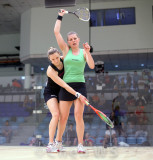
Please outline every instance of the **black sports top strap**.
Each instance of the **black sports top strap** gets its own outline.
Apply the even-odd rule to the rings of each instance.
[[[50,65],[55,71],[60,72],[60,71],[54,64],[50,63]],[[60,57],[60,60],[63,64],[63,61]]]

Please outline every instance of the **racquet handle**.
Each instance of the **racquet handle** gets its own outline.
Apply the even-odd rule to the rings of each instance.
[[[88,107],[89,103],[88,100],[87,102],[86,100],[85,102]]]
[[[63,12],[60,8],[59,12],[62,13]],[[67,14],[70,12],[66,11],[64,12]]]
[[[87,101],[85,101],[86,105],[89,106],[91,104]]]

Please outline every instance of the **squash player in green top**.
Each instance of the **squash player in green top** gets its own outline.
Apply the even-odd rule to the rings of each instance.
[[[59,143],[59,151],[62,144],[62,136],[64,132],[72,103],[74,103],[74,113],[76,124],[76,129],[78,141],[78,145],[77,152],[80,153],[85,153],[86,151],[84,147],[83,147],[84,125],[83,115],[84,109],[84,104],[79,100],[79,96],[82,94],[83,96],[87,97],[86,92],[85,80],[84,75],[84,70],[86,61],[89,67],[89,68],[94,69],[95,66],[94,61],[90,53],[90,47],[88,43],[87,42],[83,44],[83,49],[80,49],[79,46],[80,39],[77,33],[75,32],[69,32],[67,35],[67,44],[64,40],[60,32],[61,24],[62,19],[65,13],[66,13],[64,9],[61,9],[59,13],[55,24],[54,31],[55,36],[59,47],[61,50],[63,54],[64,60],[64,75],[63,80],[70,86],[75,90],[77,91],[76,96],[73,95],[68,92],[63,88],[60,89],[59,97],[60,103],[59,107],[60,111],[60,119],[58,125],[58,129],[56,139],[58,145]]]
[[[65,58],[64,59],[64,65],[65,73],[63,79],[64,81],[68,83],[75,82],[81,82],[85,83],[84,74],[84,70],[86,62],[84,57],[83,50],[84,49],[79,49],[79,51],[78,55],[74,55],[72,52],[72,49],[70,48]]]

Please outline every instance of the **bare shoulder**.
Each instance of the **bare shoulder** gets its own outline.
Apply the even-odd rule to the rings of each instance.
[[[50,66],[48,66],[47,71],[47,76],[51,77],[49,76],[56,74],[56,71]]]
[[[52,67],[49,65],[47,69],[47,73],[48,72],[52,70]]]

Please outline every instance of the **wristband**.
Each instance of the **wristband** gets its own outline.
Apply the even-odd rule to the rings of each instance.
[[[77,91],[75,95],[78,99],[79,98],[81,94],[78,92]]]
[[[58,15],[57,19],[61,21],[62,21],[63,16]]]

